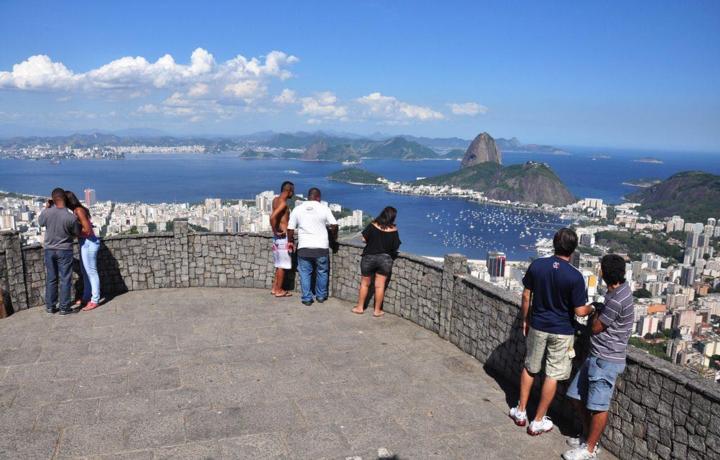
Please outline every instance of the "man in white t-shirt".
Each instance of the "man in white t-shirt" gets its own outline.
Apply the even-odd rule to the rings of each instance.
[[[297,230],[298,242],[297,252],[298,260],[298,269],[302,291],[302,303],[308,306],[313,303],[313,294],[311,290],[313,272],[316,271],[314,298],[320,303],[324,302],[328,296],[329,252],[329,232],[337,239],[338,223],[327,205],[321,203],[321,191],[317,188],[311,188],[308,193],[308,200],[297,206],[291,212],[287,228],[288,246],[289,251],[294,251],[294,235]]]

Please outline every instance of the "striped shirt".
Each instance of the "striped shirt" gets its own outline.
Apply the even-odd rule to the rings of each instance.
[[[599,320],[606,326],[605,330],[591,337],[591,355],[609,361],[619,363],[625,363],[627,346],[634,324],[634,309],[632,292],[629,284],[625,282],[614,290],[608,293],[605,298],[605,306],[599,314]]]

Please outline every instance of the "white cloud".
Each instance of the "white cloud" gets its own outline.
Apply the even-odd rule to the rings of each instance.
[[[297,102],[297,97],[295,91],[286,88],[282,90],[282,92],[277,96],[273,98],[274,102],[282,105],[293,104]]]
[[[463,103],[454,103],[448,104],[450,107],[453,114],[458,115],[475,116],[479,114],[483,114],[487,113],[488,109],[487,107],[477,103],[473,102],[467,102]]]
[[[374,92],[368,95],[358,98],[357,101],[364,109],[364,115],[369,118],[373,118],[390,123],[400,123],[412,120],[422,121],[439,120],[444,118],[443,114],[430,108],[430,107],[414,105],[401,101],[394,97],[382,95],[380,92]]]
[[[291,67],[300,60],[296,57],[281,51],[272,51],[264,56],[250,58],[240,55],[220,62],[204,48],[196,48],[186,63],[179,63],[168,53],[153,62],[141,56],[125,56],[85,72],[76,73],[61,62],[56,62],[46,55],[35,55],[15,65],[8,71],[0,71],[0,90],[55,92],[55,100],[77,99],[82,95],[103,96],[110,101],[140,98],[134,116],[159,117],[179,117],[189,122],[211,119],[227,119],[241,113],[260,113],[291,109],[312,125],[332,121],[374,121],[387,124],[402,124],[442,120],[447,116],[431,107],[412,104],[378,92],[373,92],[361,97],[341,100],[330,90],[302,96],[286,86],[279,94],[269,95],[275,85],[292,77]],[[486,113],[487,108],[475,102],[449,103],[449,114],[471,116]]]
[[[256,99],[258,99],[266,94],[267,90],[266,86],[261,82],[257,80],[246,80],[226,85],[224,91],[226,94],[236,98],[241,99],[249,103]]]
[[[159,113],[160,111],[159,107],[153,104],[147,104],[140,106],[137,110],[138,113],[145,114],[150,114]]]
[[[338,100],[334,93],[327,91],[318,93],[313,96],[300,98],[301,109],[298,113],[302,115],[309,115],[314,123],[318,119],[348,121],[348,111],[347,107],[338,104]]]
[[[0,71],[0,89],[55,91],[149,90],[166,88],[171,89],[194,88],[195,96],[204,91],[203,95],[212,92],[213,85],[221,88],[243,86],[243,82],[250,81],[262,82],[272,79],[286,80],[293,75],[287,68],[298,62],[298,58],[280,51],[272,51],[263,59],[246,57],[239,55],[222,63],[217,63],[212,54],[201,48],[197,48],[192,54],[188,65],[178,64],[172,56],[167,54],[152,62],[141,56],[134,57],[128,56],[119,58],[100,67],[83,73],[75,73],[60,62],[53,62],[47,55],[35,55],[20,63],[14,65],[12,71]],[[263,85],[255,83],[258,88]]]
[[[46,55],[35,55],[20,63],[13,65],[13,70],[10,72],[0,72],[0,88],[12,88],[20,90],[46,89],[47,90],[68,90],[74,88],[79,82],[80,78],[61,63],[54,62]]]
[[[188,91],[188,96],[198,98],[207,95],[209,91],[209,86],[205,83],[195,83]]]

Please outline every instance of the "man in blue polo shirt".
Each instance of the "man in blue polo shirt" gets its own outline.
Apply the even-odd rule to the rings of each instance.
[[[518,405],[510,410],[510,416],[518,426],[525,426],[528,422],[526,408],[535,376],[545,365],[545,378],[537,411],[534,419],[527,428],[528,434],[535,436],[552,430],[553,422],[545,415],[555,395],[558,381],[567,380],[570,376],[574,354],[574,316],[588,316],[592,307],[587,305],[586,287],[582,274],[568,262],[578,243],[578,238],[574,231],[568,228],[562,228],[556,233],[553,240],[555,254],[550,257],[536,259],[529,267],[523,279],[524,289],[522,299],[523,333],[526,337],[526,355],[520,381],[520,397]]]

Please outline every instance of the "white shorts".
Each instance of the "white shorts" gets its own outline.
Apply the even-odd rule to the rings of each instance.
[[[277,268],[288,269],[292,269],[292,263],[290,255],[288,251],[287,244],[288,241],[286,237],[281,238],[277,237],[273,237],[273,242],[272,249],[274,265]]]

